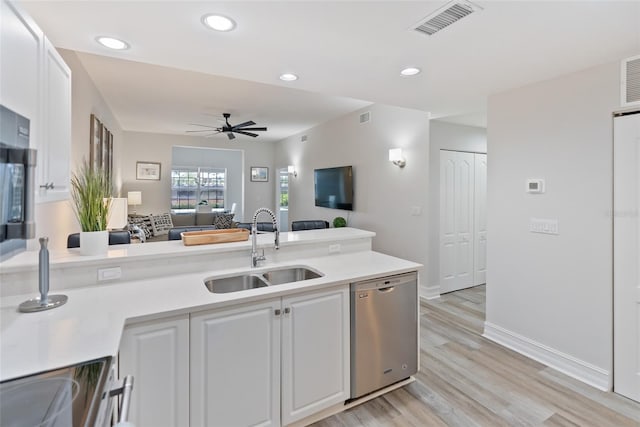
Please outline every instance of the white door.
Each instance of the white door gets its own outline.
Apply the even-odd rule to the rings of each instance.
[[[440,155],[440,284],[442,293],[449,292],[469,287],[474,285],[474,234],[473,230],[474,214],[474,171],[475,163],[474,154],[441,150]]]
[[[348,399],[350,391],[350,338],[349,293],[348,284],[338,289],[291,297],[283,298],[282,347],[282,422],[286,425]]]
[[[474,285],[480,285],[486,283],[486,277],[487,229],[487,154],[474,154],[475,165],[474,176],[474,235]]]
[[[227,427],[238,426],[280,426],[280,299],[240,307],[191,314],[191,412],[190,427],[213,426]]]
[[[640,402],[640,226],[640,113],[616,118],[614,122],[614,392]]]
[[[134,384],[131,401],[129,420],[138,427],[189,426],[189,316],[185,315],[178,317],[128,326],[124,330],[120,348],[119,361],[119,376],[134,375]]]

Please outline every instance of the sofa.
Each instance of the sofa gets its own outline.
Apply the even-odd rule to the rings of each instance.
[[[148,242],[174,240],[180,239],[180,233],[187,231],[198,231],[212,229],[234,228],[236,224],[233,220],[234,214],[210,212],[194,212],[174,214],[166,213],[158,215],[129,215],[129,231],[133,234],[134,230],[141,229],[145,236],[144,241]]]

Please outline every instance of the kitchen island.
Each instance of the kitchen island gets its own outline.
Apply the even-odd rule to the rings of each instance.
[[[63,293],[69,297],[68,303],[54,310],[25,314],[16,312],[18,304],[35,295],[18,292],[26,289],[36,289],[37,253],[25,253],[0,265],[0,276],[2,280],[0,374],[2,381],[102,357],[117,355],[127,327],[173,319],[189,320],[199,316],[265,303],[280,304],[285,298],[335,291],[342,295],[339,305],[348,311],[348,283],[413,271],[419,268],[419,264],[371,251],[371,240],[376,234],[367,231],[345,228],[281,233],[281,250],[273,250],[273,236],[269,234],[258,235],[258,248],[265,248],[266,262],[256,268],[249,268],[250,241],[187,247],[180,242],[129,245],[125,248],[111,249],[105,257],[83,257],[71,250],[51,255],[51,293]],[[205,278],[222,277],[249,272],[256,273],[280,267],[303,265],[323,274],[319,278],[229,293],[212,293],[204,285]],[[110,271],[108,280],[98,281],[102,271]]]

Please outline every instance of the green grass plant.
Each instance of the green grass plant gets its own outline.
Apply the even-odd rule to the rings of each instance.
[[[74,211],[83,232],[98,231],[102,231],[107,229],[107,223],[111,200],[111,184],[110,180],[105,172],[102,168],[91,168],[85,160],[81,166],[78,172],[73,174],[71,181],[71,192],[73,203]]]

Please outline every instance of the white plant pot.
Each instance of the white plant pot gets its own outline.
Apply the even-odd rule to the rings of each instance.
[[[107,230],[102,231],[84,232],[80,232],[80,254],[90,256],[102,255],[106,255],[108,251],[108,241],[109,235]]]

